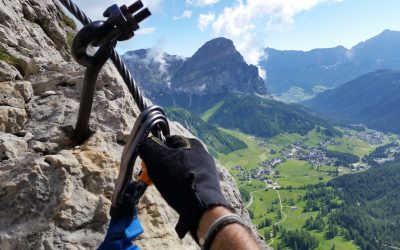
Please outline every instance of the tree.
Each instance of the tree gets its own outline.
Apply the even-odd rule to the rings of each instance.
[[[285,246],[285,245],[282,241],[278,243],[277,250],[283,250]]]
[[[250,210],[248,210],[249,214],[251,219],[254,219],[254,213]]]
[[[268,218],[265,218],[265,219],[261,221],[258,225],[258,229],[264,228],[270,226],[272,224],[272,220]]]
[[[316,248],[319,244],[318,240],[313,236],[309,233],[303,230],[289,230],[283,229],[281,233],[281,238],[284,245],[285,246],[293,249],[304,250],[312,249]]]
[[[327,232],[325,234],[325,238],[328,240],[332,239],[338,235],[339,231],[339,230],[338,226],[331,223],[329,223],[329,226]]]
[[[282,214],[281,210],[278,210],[278,214],[277,217],[280,221],[282,218]]]
[[[264,235],[263,235],[265,239],[265,241],[269,240],[271,237],[271,231],[267,230],[265,230],[264,233]]]

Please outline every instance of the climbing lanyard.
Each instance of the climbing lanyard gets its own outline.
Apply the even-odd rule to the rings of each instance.
[[[143,232],[137,216],[137,205],[141,196],[143,195],[150,182],[145,168],[143,168],[136,181],[131,182],[133,167],[138,155],[137,149],[139,145],[144,139],[148,137],[149,133],[157,134],[162,137],[161,132],[164,136],[170,134],[168,122],[162,109],[157,106],[152,106],[145,109],[139,116],[136,121],[122,155],[119,175],[115,187],[112,199],[112,204],[110,212],[112,219],[105,239],[98,250],[115,249],[138,249],[132,244],[132,240]],[[129,209],[128,213],[124,212]]]
[[[135,31],[139,29],[139,23],[151,15],[150,11],[143,7],[143,3],[139,0],[128,7],[113,5],[104,12],[105,21],[92,21],[70,0],[59,0],[84,26],[75,36],[72,46],[72,55],[79,64],[86,67],[77,122],[75,129],[75,138],[78,143],[82,143],[90,136],[89,122],[97,79],[101,69],[110,58],[121,75],[141,113],[137,119],[123,151],[119,173],[112,198],[112,205],[110,211],[111,219],[106,236],[99,249],[132,250],[139,249],[131,242],[143,232],[138,216],[137,204],[151,181],[147,175],[147,171],[143,164],[136,181],[132,181],[134,165],[138,155],[138,148],[141,142],[148,137],[150,133],[162,140],[170,133],[168,121],[162,108],[157,106],[147,106],[141,93],[130,73],[115,49],[117,42],[127,40],[133,37]],[[100,47],[94,55],[90,55],[86,52],[89,46]]]

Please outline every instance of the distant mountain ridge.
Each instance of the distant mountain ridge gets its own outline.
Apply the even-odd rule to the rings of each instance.
[[[363,123],[371,128],[388,132],[400,133],[400,71],[386,70],[381,70],[364,75],[341,86],[335,89],[329,90],[322,93],[316,97],[303,103],[308,107],[329,117],[341,121],[356,123]]]
[[[165,106],[179,106],[198,113],[203,112],[225,97],[231,94],[236,94],[267,95],[268,93],[263,79],[259,75],[257,66],[247,64],[242,56],[236,49],[232,41],[225,38],[216,38],[204,44],[192,57],[185,59],[176,56],[172,56],[162,52],[161,56],[151,50],[141,50],[126,53],[123,57],[129,68],[142,88],[159,104]]]
[[[124,58],[139,84],[155,103],[165,107],[179,107],[198,115],[208,111],[214,109],[210,114],[208,122],[225,128],[238,129],[245,133],[263,137],[269,137],[282,133],[297,133],[304,134],[318,125],[329,128],[329,123],[307,110],[297,105],[286,104],[273,99],[268,94],[265,83],[260,76],[256,66],[247,64],[242,56],[236,49],[232,41],[225,38],[216,38],[204,44],[192,57],[184,59],[176,56],[172,56],[160,51],[142,50],[126,53]],[[183,110],[172,109],[171,117],[183,123],[194,131],[201,129],[210,132],[204,135],[196,134],[201,138],[208,138],[214,151],[229,150],[234,147],[229,146],[232,142],[235,147],[240,144],[233,141],[226,136],[220,136],[217,132],[201,122],[195,117]]]
[[[320,49],[315,49],[307,52],[301,51],[281,51],[270,48],[265,49],[268,58],[261,62],[261,66],[267,70],[267,85],[270,91],[275,95],[279,95],[302,91],[304,95],[314,95],[326,89],[333,88],[367,73],[381,69],[400,69],[400,31],[385,30],[380,34],[372,38],[358,44],[350,49],[340,46],[334,48]]]

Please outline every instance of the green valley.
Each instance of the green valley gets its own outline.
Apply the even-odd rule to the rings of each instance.
[[[168,116],[184,125],[207,144],[209,151],[228,169],[235,179],[244,202],[249,211],[253,224],[257,226],[258,233],[264,238],[266,243],[275,249],[317,249],[321,250],[340,249],[367,249],[369,242],[356,230],[362,230],[365,223],[354,228],[349,227],[347,219],[343,219],[342,215],[351,218],[355,215],[347,212],[345,202],[349,199],[343,192],[339,191],[337,179],[354,173],[365,172],[385,162],[400,158],[400,136],[363,128],[352,129],[343,127],[335,127],[320,117],[297,105],[283,104],[270,99],[262,99],[257,97],[231,96],[198,116],[182,109],[174,108],[167,109]],[[385,233],[386,227],[379,227]],[[396,241],[391,241],[391,245],[396,245]],[[241,112],[247,109],[251,112]],[[267,108],[268,112],[262,111]]]
[[[262,139],[236,131],[219,128],[225,132],[247,143],[247,148],[231,152],[227,154],[219,153],[218,160],[227,167],[235,178],[249,210],[254,225],[258,227],[258,233],[264,237],[266,242],[275,249],[295,249],[288,239],[289,235],[297,235],[319,244],[313,249],[360,249],[358,245],[348,235],[348,231],[344,227],[330,223],[331,219],[345,199],[330,186],[330,181],[337,177],[365,170],[363,159],[369,155],[380,145],[388,144],[390,140],[398,140],[397,136],[387,136],[379,132],[370,130],[361,132],[338,128],[343,132],[342,136],[333,137],[327,136],[323,127],[317,127],[303,135],[292,133],[281,134],[267,139]],[[337,159],[328,159],[324,151],[332,151],[338,154],[345,153],[357,157],[360,161],[345,167],[336,163],[343,163]]]

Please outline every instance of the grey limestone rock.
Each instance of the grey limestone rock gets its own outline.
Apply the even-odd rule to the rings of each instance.
[[[72,30],[63,21],[63,14],[60,7],[54,0],[2,0],[0,4],[0,47],[21,62],[23,81],[15,81],[17,78],[1,78],[0,87],[0,249],[95,249],[103,239],[109,218],[110,200],[118,172],[120,159],[126,137],[133,125],[139,111],[118,73],[111,65],[106,65],[99,78],[90,123],[93,135],[81,145],[77,145],[72,138],[72,132],[77,118],[84,71],[82,67],[71,61],[66,36]],[[189,235],[182,240],[176,235],[174,228],[178,218],[176,213],[167,205],[155,188],[151,187],[146,193],[139,205],[141,221],[146,231],[136,243],[145,249],[199,249]],[[222,186],[229,201],[250,226],[250,220],[233,180],[224,168],[220,167]],[[171,123],[172,133],[193,136],[179,124]],[[7,70],[3,61],[0,65],[0,72]]]

